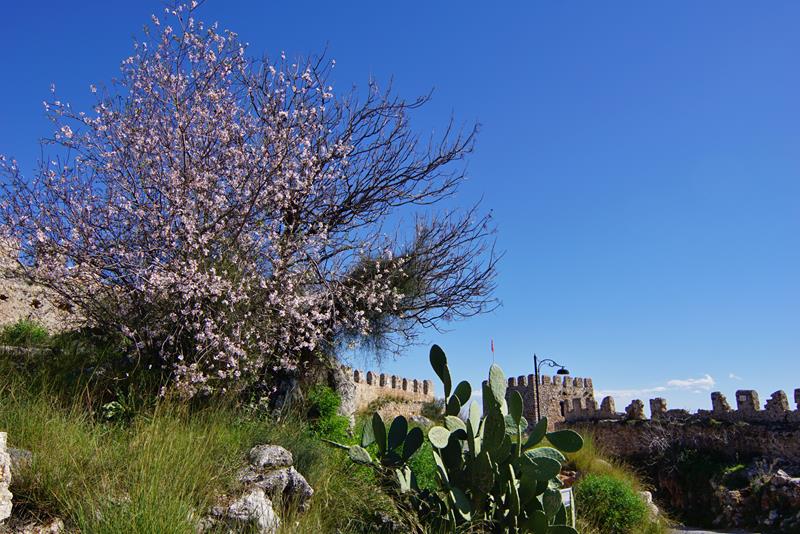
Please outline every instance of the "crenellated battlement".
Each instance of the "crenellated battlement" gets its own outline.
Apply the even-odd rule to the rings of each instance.
[[[577,389],[582,390],[589,389],[593,389],[592,378],[585,378],[566,376],[554,376],[542,375],[540,379],[543,386],[552,386]],[[536,382],[535,375],[532,374],[527,376],[523,375],[508,378],[508,388],[528,388],[535,389]]]
[[[652,420],[667,420],[680,421],[695,418],[734,422],[761,423],[800,423],[800,388],[794,390],[795,409],[791,408],[789,398],[785,392],[780,390],[773,393],[762,408],[756,390],[740,390],[736,392],[736,409],[732,409],[725,396],[720,392],[710,393],[712,410],[699,410],[694,414],[682,409],[669,409],[665,398],[653,398],[649,402]],[[621,420],[645,420],[644,403],[638,399],[631,402],[623,413],[615,412],[613,397],[604,397],[599,410],[595,401],[587,402],[575,398],[565,413],[564,420],[568,422],[576,421]]]
[[[535,422],[536,393],[538,388],[540,404],[542,415],[547,417],[551,427],[565,420],[566,413],[575,405],[596,407],[592,379],[578,377],[541,375],[538,385],[534,374],[508,378],[507,389],[507,395],[514,391],[519,392],[523,399],[524,407],[524,415],[529,422]]]
[[[345,371],[351,376],[355,389],[355,411],[365,410],[370,403],[380,398],[393,398],[407,401],[422,402],[434,401],[435,397],[433,382],[429,380],[422,380],[378,373],[345,367]]]

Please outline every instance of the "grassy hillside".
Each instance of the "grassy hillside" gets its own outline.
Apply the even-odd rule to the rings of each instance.
[[[84,333],[52,337],[40,331],[28,332],[30,325],[16,326],[0,335],[0,342],[55,348],[54,353],[0,354],[0,429],[9,433],[10,446],[32,450],[33,462],[14,476],[15,512],[31,518],[61,517],[72,528],[89,533],[127,533],[132,532],[195,533],[198,521],[220,497],[236,491],[236,474],[245,464],[248,451],[255,444],[270,443],[284,446],[293,453],[297,470],[304,475],[315,491],[310,510],[302,514],[277,506],[284,533],[344,533],[379,532],[387,520],[409,527],[411,532],[426,532],[412,510],[403,511],[382,488],[372,470],[352,463],[343,451],[325,444],[321,437],[354,443],[337,418],[338,398],[326,387],[309,394],[312,410],[288,415],[279,421],[258,406],[222,398],[186,403],[155,395],[148,374],[107,374],[107,362],[117,357],[112,341]],[[582,451],[570,456],[570,466],[581,473],[577,485],[580,532],[587,534],[639,533],[658,534],[665,531],[665,521],[635,516],[640,500],[637,492],[644,489],[637,475],[626,466],[603,459],[589,437]],[[422,488],[436,489],[436,468],[430,444],[426,441],[410,462]],[[612,481],[594,485],[590,498],[601,504],[590,509],[580,506],[581,485],[587,474],[603,475]],[[615,530],[608,530],[609,520],[620,508],[628,522],[613,523]],[[612,499],[613,505],[606,507],[604,499]]]

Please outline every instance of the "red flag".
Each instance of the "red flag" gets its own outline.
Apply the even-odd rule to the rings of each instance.
[[[494,356],[495,349],[494,351],[494,343],[492,338],[491,340],[491,351]]]

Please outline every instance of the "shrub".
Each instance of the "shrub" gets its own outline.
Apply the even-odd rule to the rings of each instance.
[[[423,403],[419,414],[433,422],[439,424],[444,421],[444,417],[445,407],[443,399],[436,399],[434,400]]]
[[[599,531],[605,534],[636,534],[647,521],[648,511],[646,504],[632,486],[624,481],[607,474],[589,474],[579,481],[575,487],[576,508],[579,516]]]
[[[46,344],[50,337],[48,332],[45,327],[34,321],[26,319],[21,319],[15,323],[4,326],[0,336],[0,343],[9,345],[20,346],[40,346]]]
[[[340,415],[338,411],[341,405],[341,398],[333,389],[327,386],[314,386],[309,390],[308,397],[309,410],[308,414],[311,425],[312,432],[325,439],[342,441],[348,439],[350,422],[348,418]]]

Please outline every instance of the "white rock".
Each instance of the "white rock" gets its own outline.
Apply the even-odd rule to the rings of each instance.
[[[651,515],[654,517],[659,515],[660,511],[657,505],[653,501],[652,493],[649,491],[640,491],[640,495],[646,504]]]
[[[313,489],[303,476],[292,467],[269,470],[262,470],[249,465],[239,472],[238,478],[239,482],[246,486],[253,486],[261,488],[270,499],[279,501],[284,504],[291,502],[296,503],[300,511],[307,511],[310,506],[310,501],[314,493]]]
[[[291,452],[282,447],[275,445],[266,444],[253,447],[250,452],[250,459],[251,465],[260,468],[264,468],[271,469],[276,468],[289,467],[293,465],[293,458]]]
[[[303,476],[292,467],[272,471],[262,475],[254,481],[255,485],[263,489],[268,496],[273,499],[280,499],[283,503],[292,502],[297,503],[298,507],[301,511],[307,511],[310,505],[310,501],[313,495],[314,491]]]
[[[227,519],[247,524],[253,524],[257,526],[259,534],[274,534],[278,529],[280,525],[280,521],[273,509],[272,503],[261,488],[254,488],[242,496],[229,506],[225,515]]]
[[[0,524],[11,515],[12,503],[12,494],[9,489],[11,481],[11,458],[6,449],[7,441],[7,434],[4,432],[0,432]]]
[[[62,520],[58,518],[56,518],[45,524],[32,523],[21,527],[14,531],[15,534],[62,534],[65,530],[65,526]]]

